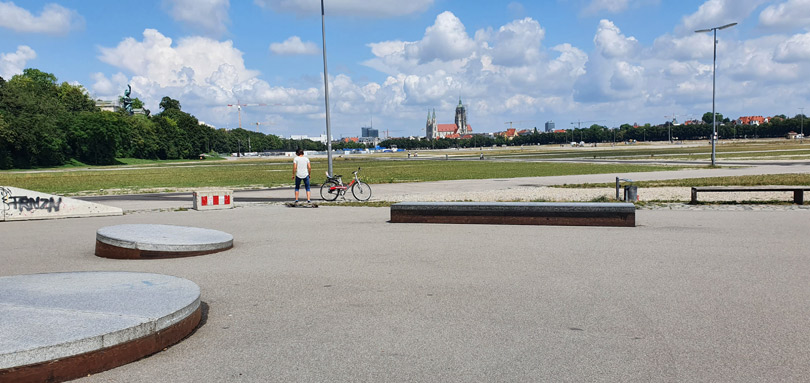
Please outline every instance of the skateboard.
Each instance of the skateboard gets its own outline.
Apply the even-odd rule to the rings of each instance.
[[[288,207],[312,208],[317,208],[319,204],[312,202],[309,203],[305,202],[287,202],[284,204]]]

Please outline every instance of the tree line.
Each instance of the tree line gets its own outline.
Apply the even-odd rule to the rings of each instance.
[[[394,145],[400,149],[438,149],[484,147],[496,145],[516,146],[525,145],[568,144],[572,142],[594,144],[633,141],[704,140],[708,140],[712,134],[712,113],[705,113],[700,122],[687,125],[675,125],[671,123],[655,126],[648,124],[641,126],[626,124],[614,129],[602,125],[594,124],[587,128],[566,130],[562,132],[539,132],[536,127],[527,134],[517,136],[511,139],[503,136],[492,137],[481,135],[476,135],[468,139],[420,139],[396,138],[383,141],[380,145],[386,147]],[[770,121],[759,126],[735,124],[718,113],[717,117],[718,127],[718,135],[720,139],[754,138],[767,138],[784,137],[790,132],[800,132],[805,121],[801,114],[791,118],[781,115],[774,116]]]
[[[63,165],[75,160],[91,165],[107,165],[117,163],[116,158],[136,158],[161,160],[197,158],[201,153],[233,153],[251,151],[293,150],[300,148],[307,150],[325,150],[325,144],[308,140],[291,140],[242,129],[226,130],[200,124],[196,117],[183,111],[179,101],[165,96],[160,103],[161,112],[154,115],[130,115],[124,110],[117,112],[101,111],[83,87],[65,82],[59,83],[53,74],[29,68],[7,80],[0,77],[0,169],[47,167]],[[135,108],[143,104],[137,98],[132,101]]]

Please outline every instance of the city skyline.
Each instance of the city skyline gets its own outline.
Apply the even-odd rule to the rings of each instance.
[[[393,136],[425,135],[424,111],[435,109],[439,122],[451,123],[459,97],[463,98],[474,132],[505,131],[507,122],[523,121],[515,128],[542,130],[546,121],[555,121],[557,129],[567,129],[578,121],[596,121],[610,127],[626,123],[662,123],[675,117],[680,121],[700,117],[711,108],[712,36],[694,31],[736,21],[739,25],[718,34],[717,112],[732,119],[752,115],[798,114],[810,95],[803,79],[810,75],[810,22],[810,2],[799,0],[721,0],[670,2],[655,0],[561,0],[545,2],[499,2],[439,0],[414,0],[405,5],[392,0],[382,0],[369,4],[355,0],[325,0],[326,43],[330,77],[330,103],[333,138],[355,135],[374,118],[374,127]],[[171,0],[147,1],[134,8],[125,3],[32,0],[22,3],[0,1],[0,76],[7,79],[30,66],[56,75],[59,80],[83,85],[94,98],[115,99],[132,83],[132,96],[140,98],[155,114],[164,95],[179,100],[184,110],[216,128],[237,128],[239,112],[228,104],[267,104],[242,107],[242,127],[268,134],[317,136],[325,132],[319,4],[315,1],[257,0],[250,2]]]

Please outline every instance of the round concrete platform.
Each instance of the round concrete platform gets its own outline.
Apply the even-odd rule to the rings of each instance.
[[[97,231],[95,255],[102,257],[120,259],[147,259],[183,257],[209,254],[230,249],[233,245],[233,235],[215,230],[191,227],[153,224],[125,224],[101,228]]]
[[[157,274],[122,272],[74,272],[0,277],[0,344],[0,381],[26,382],[63,381],[110,369],[142,358],[180,341],[195,329],[201,318],[200,288],[194,283],[180,278]]]

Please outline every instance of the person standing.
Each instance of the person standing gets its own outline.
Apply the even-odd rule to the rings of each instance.
[[[294,160],[293,171],[293,177],[295,180],[295,202],[297,203],[299,199],[299,195],[300,185],[302,181],[304,182],[307,199],[307,203],[311,203],[310,173],[311,175],[311,164],[308,158],[304,156],[304,151],[299,148],[296,152],[296,156]]]

